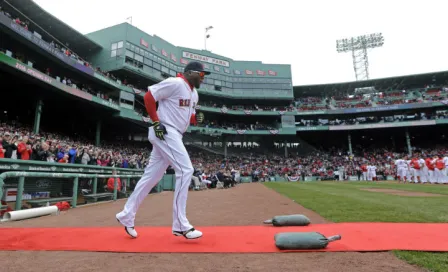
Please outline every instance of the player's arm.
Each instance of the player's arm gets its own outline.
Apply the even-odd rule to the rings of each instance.
[[[158,122],[159,120],[156,109],[156,101],[150,90],[145,94],[144,98],[144,102],[146,110],[149,116],[153,122]]]

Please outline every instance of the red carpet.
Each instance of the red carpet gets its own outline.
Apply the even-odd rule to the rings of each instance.
[[[315,224],[305,227],[287,227],[281,228],[269,226],[240,226],[198,227],[205,235],[199,240],[187,240],[182,237],[172,236],[170,227],[138,227],[139,238],[135,239],[130,239],[121,227],[52,228],[1,228],[0,233],[0,250],[36,250],[59,251],[88,251],[111,252],[164,252],[179,253],[183,252],[200,253],[258,253],[281,252],[275,247],[274,234],[281,232],[319,232],[327,236],[338,234],[342,235],[342,240],[330,243],[325,251],[377,251],[400,250],[439,251],[448,251],[448,224],[416,223],[337,223],[333,224]]]

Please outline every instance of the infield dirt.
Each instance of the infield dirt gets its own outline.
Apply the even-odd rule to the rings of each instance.
[[[336,271],[353,272],[402,271],[411,272],[423,270],[398,259],[390,252],[372,253],[357,253],[353,252],[343,253],[293,253],[259,254],[142,254],[85,252],[49,252],[29,251],[11,252],[1,251],[2,271],[34,271],[38,270],[47,272],[74,271],[146,271],[183,271],[300,271]],[[330,223],[320,216],[261,184],[254,183],[239,185],[235,188],[220,190],[211,190],[189,193],[187,212],[190,222],[195,226],[238,225],[260,225],[265,220],[277,215],[300,213],[308,216],[312,223]],[[0,224],[0,228],[11,227],[118,226],[114,215],[124,207],[125,199],[114,202],[72,209],[57,216],[49,216],[18,222]],[[137,231],[139,226],[171,226],[173,192],[164,192],[148,196],[143,203],[137,215],[136,224]]]

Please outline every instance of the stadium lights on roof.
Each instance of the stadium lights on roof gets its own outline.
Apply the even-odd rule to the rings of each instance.
[[[210,38],[210,34],[207,34],[208,31],[214,28],[212,27],[214,26],[208,26],[210,27],[206,27],[205,30],[204,45],[204,49],[207,50],[206,43],[207,39]]]
[[[384,38],[382,33],[371,33],[373,34],[364,35],[355,37],[340,39],[336,41],[336,49],[338,53],[352,52],[353,63],[354,71],[355,69],[356,80],[363,79],[369,79],[368,66],[368,62],[367,49],[370,49],[380,47],[384,45]]]

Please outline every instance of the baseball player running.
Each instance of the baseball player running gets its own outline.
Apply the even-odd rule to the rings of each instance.
[[[195,117],[195,110],[198,100],[198,94],[196,90],[210,72],[204,71],[203,65],[198,62],[190,62],[185,68],[183,73],[175,77],[169,78],[157,84],[150,86],[144,97],[145,107],[153,123],[148,132],[148,139],[153,147],[148,164],[132,195],[128,199],[123,210],[116,215],[116,219],[124,226],[125,232],[133,238],[137,238],[137,232],[134,227],[135,216],[138,208],[154,186],[160,181],[169,165],[174,168],[176,175],[176,183],[174,195],[172,233],[176,236],[182,236],[188,239],[196,239],[202,237],[202,233],[190,224],[186,216],[186,206],[189,187],[194,169],[186,149],[182,141],[182,137],[191,122]],[[155,102],[159,103],[157,111]]]

